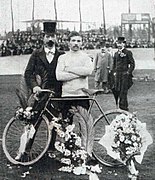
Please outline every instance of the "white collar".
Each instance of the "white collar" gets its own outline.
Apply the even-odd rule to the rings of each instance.
[[[56,49],[54,45],[52,48],[53,49],[50,49],[46,47],[45,48],[45,52],[47,55],[50,51],[51,52],[54,54],[55,53],[55,49]]]

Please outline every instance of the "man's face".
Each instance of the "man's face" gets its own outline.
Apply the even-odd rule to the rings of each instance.
[[[107,49],[105,46],[101,48],[101,52],[104,53],[108,50]]]
[[[117,45],[118,49],[121,49],[125,47],[125,43],[121,42],[117,42]]]
[[[44,39],[44,45],[50,48],[53,47],[53,46],[56,42],[56,35],[51,33],[52,34],[45,34]]]
[[[72,37],[71,37],[70,41],[69,45],[70,43],[70,47],[72,51],[76,51],[80,50],[80,49],[82,45],[82,37],[80,36],[74,36]]]

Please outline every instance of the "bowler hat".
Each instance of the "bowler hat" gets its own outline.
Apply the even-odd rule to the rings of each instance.
[[[55,33],[56,31],[56,22],[44,22],[43,25],[43,29],[44,33]]]
[[[121,42],[126,43],[125,37],[118,37],[117,42],[123,43]]]

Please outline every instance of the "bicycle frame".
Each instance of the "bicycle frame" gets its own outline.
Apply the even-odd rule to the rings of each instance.
[[[53,94],[51,93],[48,98],[48,99],[45,104],[44,108],[41,112],[39,117],[40,117],[47,112],[52,118],[56,118],[55,117],[48,107],[49,102],[50,103],[52,104],[52,102],[57,101],[68,101],[66,100],[70,101],[83,100],[88,100],[90,101],[90,105],[88,111],[89,114],[90,112],[90,115],[94,104],[96,104],[96,105],[98,108],[100,112],[100,115],[98,115],[97,119],[94,120],[94,125],[96,122],[97,121],[103,118],[104,117],[108,124],[110,123],[108,119],[105,114],[105,113],[99,103],[96,99],[96,96],[98,95],[94,94],[91,98],[91,96],[87,97],[83,98],[85,97],[79,98],[81,97],[75,97],[77,98],[73,97],[53,97]]]

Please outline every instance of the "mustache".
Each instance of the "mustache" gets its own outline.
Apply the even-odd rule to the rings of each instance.
[[[80,47],[78,45],[74,45],[73,47],[78,47],[76,48]]]
[[[52,47],[54,44],[55,43],[51,40],[46,43],[49,47]]]

